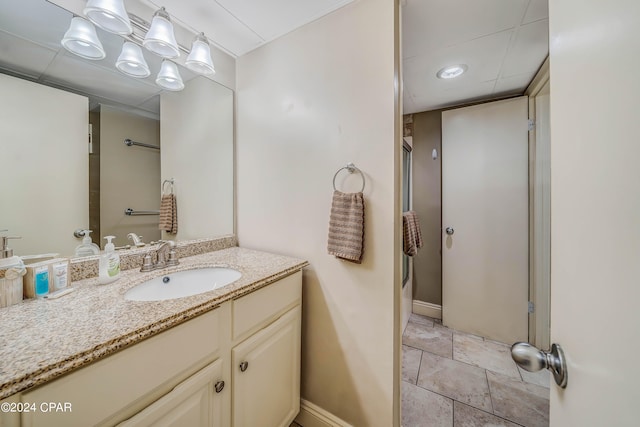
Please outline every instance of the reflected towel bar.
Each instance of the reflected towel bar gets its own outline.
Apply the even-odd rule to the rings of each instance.
[[[160,150],[160,147],[153,145],[134,141],[128,138],[124,139],[124,144],[128,146],[132,146],[135,145],[150,148]]]
[[[124,210],[125,215],[131,216],[144,215],[159,215],[159,211],[158,210],[148,211],[136,211],[132,208],[128,208]]]

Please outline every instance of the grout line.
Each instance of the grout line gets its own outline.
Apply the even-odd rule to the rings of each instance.
[[[416,375],[416,385],[418,385],[419,375],[422,365],[422,360],[424,353],[424,351],[421,351],[420,358],[420,360],[417,374]]]
[[[493,398],[491,388],[491,384],[488,378],[487,370],[485,368],[485,379],[486,379],[489,392],[490,401],[492,410],[492,414],[495,415],[495,411],[493,403]]]

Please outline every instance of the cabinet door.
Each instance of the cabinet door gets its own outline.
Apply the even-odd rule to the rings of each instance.
[[[271,325],[253,335],[232,350],[233,400],[233,427],[288,427],[299,411],[300,369],[300,322],[301,316],[300,305],[285,314]]]
[[[187,426],[192,427],[222,427],[222,401],[220,393],[227,392],[226,387],[221,387],[222,369],[222,361],[218,360],[204,368],[178,385],[169,393],[143,410],[133,417],[119,424],[120,427],[166,426],[181,427]]]

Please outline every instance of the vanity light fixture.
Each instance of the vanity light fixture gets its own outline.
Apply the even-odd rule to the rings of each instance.
[[[106,57],[106,53],[96,33],[94,25],[90,22],[81,17],[76,16],[72,18],[70,26],[63,38],[61,43],[64,48],[77,55],[86,59],[95,60],[100,60]]]
[[[89,0],[86,5],[83,11],[84,15],[97,26],[109,32],[121,35],[128,35],[134,32],[124,5],[124,0]]]
[[[173,26],[170,20],[170,17],[165,8],[162,7],[154,13],[151,26],[145,36],[143,43],[144,47],[154,53],[164,58],[176,58],[180,56],[179,48],[175,38]]]
[[[214,74],[215,71],[211,56],[209,42],[205,35],[201,31],[195,38],[192,44],[192,49],[185,62],[186,66],[191,70],[197,73],[205,75]]]
[[[158,85],[168,90],[173,91],[179,91],[184,89],[184,84],[176,64],[173,62],[166,59],[162,62],[161,68],[159,72],[155,81]]]
[[[436,74],[438,78],[443,79],[452,79],[458,77],[468,70],[468,66],[465,64],[454,65],[445,67],[439,70]]]
[[[123,45],[121,53],[116,62],[116,68],[123,73],[132,77],[139,78],[144,78],[150,76],[150,70],[148,65],[146,62],[141,49],[137,44],[126,40]]]

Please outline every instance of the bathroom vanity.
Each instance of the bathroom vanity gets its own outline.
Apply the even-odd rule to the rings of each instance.
[[[20,322],[25,322],[22,336],[15,338],[15,349],[0,348],[3,367],[0,373],[0,396],[4,397],[0,421],[1,426],[146,426],[155,424],[178,426],[288,426],[299,412],[301,301],[302,268],[308,263],[300,260],[235,247],[182,259],[179,267],[148,273],[127,270],[117,283],[97,287],[93,278],[74,283],[77,290],[69,296],[53,301],[29,301],[0,313],[0,321],[18,332]],[[231,267],[243,273],[240,279],[224,287],[198,295],[166,301],[136,302],[123,299],[126,291],[152,277],[178,271],[212,266]],[[49,325],[48,330],[37,333],[38,326]],[[3,341],[11,341],[13,336],[10,330]]]

